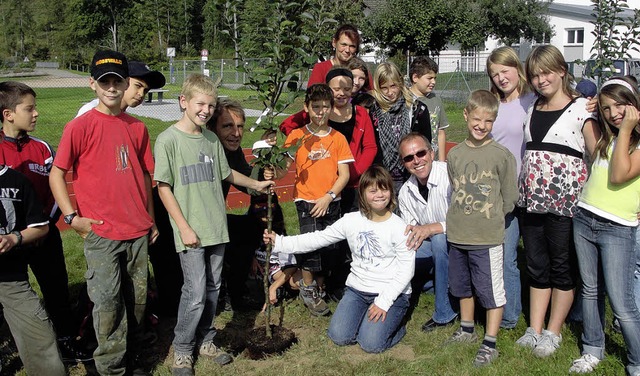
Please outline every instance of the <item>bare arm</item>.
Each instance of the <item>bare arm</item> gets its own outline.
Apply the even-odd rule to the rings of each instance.
[[[333,185],[330,190],[335,194],[339,195],[341,191],[345,188],[349,180],[349,165],[345,163],[339,163],[338,166],[338,177]],[[327,212],[328,207],[333,199],[328,193],[317,199],[313,208],[311,209],[310,214],[312,217],[316,218],[324,216]]]
[[[438,155],[438,160],[441,161],[445,161],[446,159],[446,133],[444,129],[439,129],[437,133]]]
[[[48,233],[49,229],[49,224],[45,225],[37,226],[33,227],[29,227],[21,231],[20,232],[22,236],[22,244],[28,244],[33,242],[44,237]],[[4,254],[12,249],[16,246],[18,241],[18,237],[14,234],[8,234],[6,235],[0,235],[0,254]]]
[[[620,127],[615,147],[612,153],[610,165],[610,181],[614,184],[620,184],[625,183],[634,178],[640,175],[640,151],[637,150],[630,154],[629,151],[631,136],[634,129],[638,124],[639,118],[638,110],[632,106],[626,106],[623,120]]]
[[[600,139],[601,135],[598,127],[595,121],[590,119],[585,122],[582,132],[585,140],[585,146],[588,153],[592,161],[595,159],[593,155],[597,141]]]
[[[152,228],[150,229],[149,238],[149,243],[152,244],[156,241],[159,234],[155,221],[155,217],[153,200],[152,185],[152,180],[150,175],[148,172],[144,172],[145,189],[147,194],[147,211],[153,222]]]
[[[231,173],[224,180],[232,184],[250,188],[263,193],[269,193],[269,187],[275,184],[273,181],[258,181],[248,177],[232,169],[231,168]]]
[[[49,181],[52,192],[56,202],[60,208],[63,215],[68,215],[75,212],[66,186],[65,175],[67,171],[53,165],[49,177]],[[100,225],[104,221],[82,217],[78,215],[71,222],[70,226],[83,238],[91,231],[91,227],[93,224]]]
[[[171,186],[166,183],[158,182],[158,191],[160,198],[168,213],[174,221],[180,234],[181,240],[186,247],[193,248],[198,247],[199,240],[195,231],[191,228],[183,214],[179,205],[171,189]]]

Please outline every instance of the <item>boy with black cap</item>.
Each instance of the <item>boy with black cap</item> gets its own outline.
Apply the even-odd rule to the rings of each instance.
[[[158,71],[153,71],[144,63],[137,61],[132,61],[128,63],[129,75],[129,87],[124,93],[121,104],[121,111],[125,112],[128,107],[134,108],[141,104],[149,90],[162,88],[166,82],[164,75]],[[77,117],[97,106],[99,102],[98,98],[87,103],[80,108],[76,116]]]
[[[95,91],[99,101],[98,106],[68,123],[64,130],[50,175],[51,189],[66,221],[84,239],[84,252],[88,268],[86,274],[88,295],[94,304],[93,319],[98,345],[94,353],[96,369],[102,375],[123,375],[127,365],[125,357],[127,350],[140,349],[132,340],[136,333],[128,333],[129,328],[139,331],[145,308],[147,287],[147,248],[153,223],[150,174],[154,167],[148,132],[144,124],[121,110],[121,101],[129,83],[128,63],[124,55],[114,51],[99,51],[94,56],[91,66],[90,86]],[[70,199],[64,176],[69,169],[73,169],[73,187],[77,204],[77,212]],[[136,323],[128,323],[133,318]]]

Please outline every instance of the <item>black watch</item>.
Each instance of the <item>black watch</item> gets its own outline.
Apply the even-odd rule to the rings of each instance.
[[[327,194],[331,196],[330,197],[333,199],[331,200],[335,200],[337,196],[333,191],[328,191]]]
[[[71,225],[71,224],[73,220],[77,215],[77,213],[75,212],[72,213],[67,215],[65,215],[63,219],[64,221],[67,225]]]
[[[15,247],[17,247],[21,245],[23,240],[23,237],[20,231],[13,231],[10,233],[16,235],[17,239],[17,244],[16,242]]]

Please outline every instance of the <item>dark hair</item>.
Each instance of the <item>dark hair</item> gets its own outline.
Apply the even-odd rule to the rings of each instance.
[[[232,112],[238,116],[244,121],[246,121],[245,113],[243,108],[241,104],[235,100],[227,99],[222,99],[217,101],[215,109],[213,114],[211,118],[207,123],[207,129],[215,132],[215,128],[218,120],[222,115],[226,111]]]
[[[352,71],[355,70],[360,70],[364,73],[365,77],[365,81],[360,90],[361,91],[366,91],[370,86],[369,78],[370,74],[367,64],[361,59],[357,57],[352,57],[347,64],[347,68]]]
[[[309,87],[308,87],[306,91],[304,103],[308,106],[311,102],[316,101],[325,101],[325,100],[330,102],[332,107],[334,103],[333,93],[332,89],[326,84],[315,84]]]
[[[376,104],[377,103],[375,98],[370,94],[366,92],[362,91],[360,91],[352,98],[352,102],[350,102],[354,105],[358,105],[368,110],[366,111],[371,111]]]
[[[384,168],[378,165],[372,165],[360,177],[358,190],[359,196],[359,204],[360,212],[369,219],[371,219],[371,208],[366,199],[366,191],[369,187],[373,186],[390,191],[391,195],[389,203],[387,207],[389,211],[393,211],[397,206],[397,199],[394,190],[394,182],[389,172]]]
[[[626,79],[630,80],[633,85],[637,88],[638,86],[638,81],[636,77],[632,75],[628,75],[624,76]]]
[[[17,106],[22,102],[24,96],[31,95],[35,98],[36,94],[32,88],[23,83],[12,81],[7,81],[3,82],[0,82],[0,121],[4,121],[3,110],[8,109],[15,112]]]
[[[332,67],[326,75],[325,79],[325,83],[328,84],[333,78],[343,76],[349,78],[353,84],[353,75],[349,69],[341,67]]]
[[[347,36],[356,46],[356,55],[359,51],[361,42],[361,38],[359,33],[356,27],[352,25],[348,24],[344,24],[338,28],[333,37],[333,42],[337,42],[343,34]]]
[[[608,148],[614,136],[617,136],[619,131],[617,127],[610,125],[604,116],[601,99],[606,96],[617,103],[634,106],[635,108],[640,109],[640,95],[636,86],[634,86],[633,81],[626,77],[614,77],[604,83],[598,96],[598,106],[599,118],[598,125],[601,132],[601,136],[596,145],[594,151],[594,155],[600,155],[601,158],[608,159]],[[631,133],[631,139],[629,149],[630,154],[636,149],[640,143],[640,134],[635,127]],[[634,90],[630,90],[622,83],[615,84],[616,81],[623,81],[631,86]]]
[[[428,57],[422,56],[417,56],[411,63],[409,73],[409,77],[412,82],[414,74],[420,77],[431,72],[437,74],[439,68],[437,63],[432,59]]]

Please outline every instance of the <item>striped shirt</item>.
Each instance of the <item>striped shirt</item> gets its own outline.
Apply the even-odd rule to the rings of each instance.
[[[425,200],[419,191],[417,178],[413,175],[404,184],[401,188],[398,197],[401,216],[407,224],[416,225],[423,225],[435,223],[441,224],[446,235],[446,215],[448,210],[451,197],[451,188],[447,170],[446,162],[433,161],[431,171],[428,178],[427,185],[429,192],[428,201]]]

